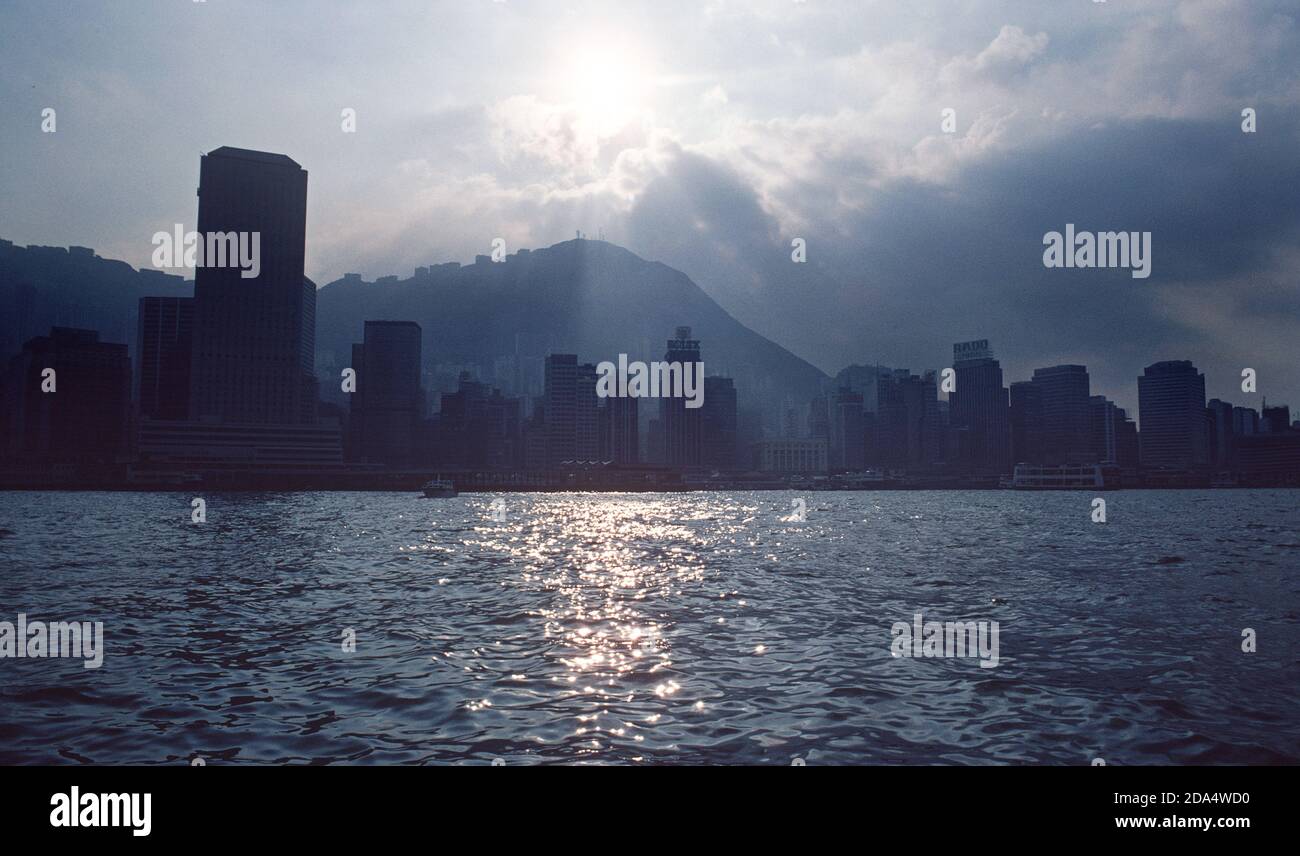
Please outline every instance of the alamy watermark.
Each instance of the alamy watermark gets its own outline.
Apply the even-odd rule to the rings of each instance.
[[[205,234],[193,231],[185,232],[182,224],[176,223],[171,233],[161,231],[154,233],[151,242],[155,247],[151,260],[155,268],[165,269],[209,267],[214,268],[239,268],[240,276],[245,279],[257,278],[260,273],[260,232],[209,232]]]
[[[685,406],[692,410],[703,405],[703,361],[671,362],[629,362],[626,354],[619,354],[617,365],[607,360],[597,364],[597,396],[603,398],[622,397],[645,398],[686,398]]]
[[[916,612],[911,623],[895,622],[890,630],[894,638],[891,648],[891,656],[911,658],[980,658],[980,668],[994,668],[999,663],[999,623],[995,621],[924,621],[922,612]]]
[[[1152,232],[1076,232],[1074,223],[1067,223],[1064,234],[1053,230],[1044,234],[1042,243],[1046,248],[1043,254],[1043,265],[1048,268],[1131,268],[1131,278],[1145,279],[1151,275]]]
[[[0,658],[83,658],[83,668],[98,669],[103,663],[103,622],[28,621],[25,613],[18,613],[16,623],[0,620]]]

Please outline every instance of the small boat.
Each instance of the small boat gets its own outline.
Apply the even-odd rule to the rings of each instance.
[[[422,486],[422,491],[425,498],[449,498],[458,496],[458,493],[454,485],[451,481],[442,479],[432,479]]]

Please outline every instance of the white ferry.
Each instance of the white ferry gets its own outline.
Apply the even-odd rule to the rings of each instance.
[[[1107,490],[1118,489],[1120,482],[1119,467],[1107,464],[1081,464],[1037,465],[1017,463],[1009,486],[1016,490]]]

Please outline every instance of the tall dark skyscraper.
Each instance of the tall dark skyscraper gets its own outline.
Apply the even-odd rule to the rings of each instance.
[[[660,401],[660,421],[664,439],[665,464],[672,467],[695,467],[702,464],[702,408],[687,408],[685,397],[662,397]],[[684,372],[687,364],[701,361],[700,341],[691,338],[691,328],[687,326],[677,327],[675,338],[668,340],[665,361],[681,363]]]
[[[1085,365],[1059,365],[1035,370],[1032,382],[1041,389],[1042,412],[1042,450],[1043,462],[1048,464],[1095,463],[1091,427],[1090,404],[1090,380]]]
[[[724,471],[738,468],[738,424],[737,393],[733,379],[719,376],[704,377],[704,391],[702,425],[702,465]]]
[[[1167,467],[1177,469],[1198,469],[1209,464],[1208,428],[1205,412],[1206,405],[1204,377],[1189,360],[1159,362],[1148,366],[1139,378],[1139,408],[1141,463],[1144,468]]]
[[[1004,387],[1000,363],[995,359],[987,339],[954,344],[955,389],[950,395],[950,430],[954,436],[959,464],[966,470],[989,473],[1001,473],[1009,471],[1010,436],[1008,414],[1008,390]]]
[[[1011,384],[1009,391],[1012,463],[1043,464],[1044,460],[1042,443],[1043,421],[1042,387],[1030,381],[1020,381]]]
[[[183,420],[189,417],[194,316],[194,300],[186,297],[143,297],[139,302],[136,365],[136,397],[140,416],[147,419],[166,420]]]
[[[577,395],[577,372],[578,366],[576,354],[551,354],[546,359],[544,405],[546,436],[546,458],[548,467],[555,467],[564,462],[576,460],[575,452]]]
[[[304,276],[307,172],[285,155],[221,147],[201,158],[198,225],[200,236],[231,232],[258,236],[259,275],[244,279],[238,265],[198,267],[195,276],[195,324],[192,375],[191,419],[203,422],[282,424],[309,424],[316,420],[316,387],[314,374],[315,288]]]
[[[417,432],[423,412],[423,396],[420,384],[422,332],[418,324],[408,321],[366,321],[364,327],[364,343],[353,346],[353,367],[357,373],[357,387],[350,400],[351,455],[357,460],[397,467],[412,466],[417,445]]]

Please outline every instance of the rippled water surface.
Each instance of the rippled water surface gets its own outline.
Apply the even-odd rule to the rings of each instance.
[[[436,500],[395,493],[215,494],[207,496],[207,523],[191,524],[189,495],[116,493],[0,493],[0,619],[103,621],[106,657],[99,670],[72,659],[0,659],[0,762],[12,763],[382,763],[766,763],[1055,764],[1297,763],[1300,751],[1300,491],[1147,492],[1107,493],[1108,523],[1091,522],[1091,496],[1083,493],[875,492],[806,494],[807,520],[791,520],[793,493],[593,494],[504,495],[505,521],[494,522],[488,494]],[[891,626],[920,612],[929,620],[998,621],[1000,663],[986,670],[976,659],[892,658]],[[1242,652],[1242,629],[1256,630],[1258,652]],[[355,632],[356,652],[342,650],[347,630]]]

